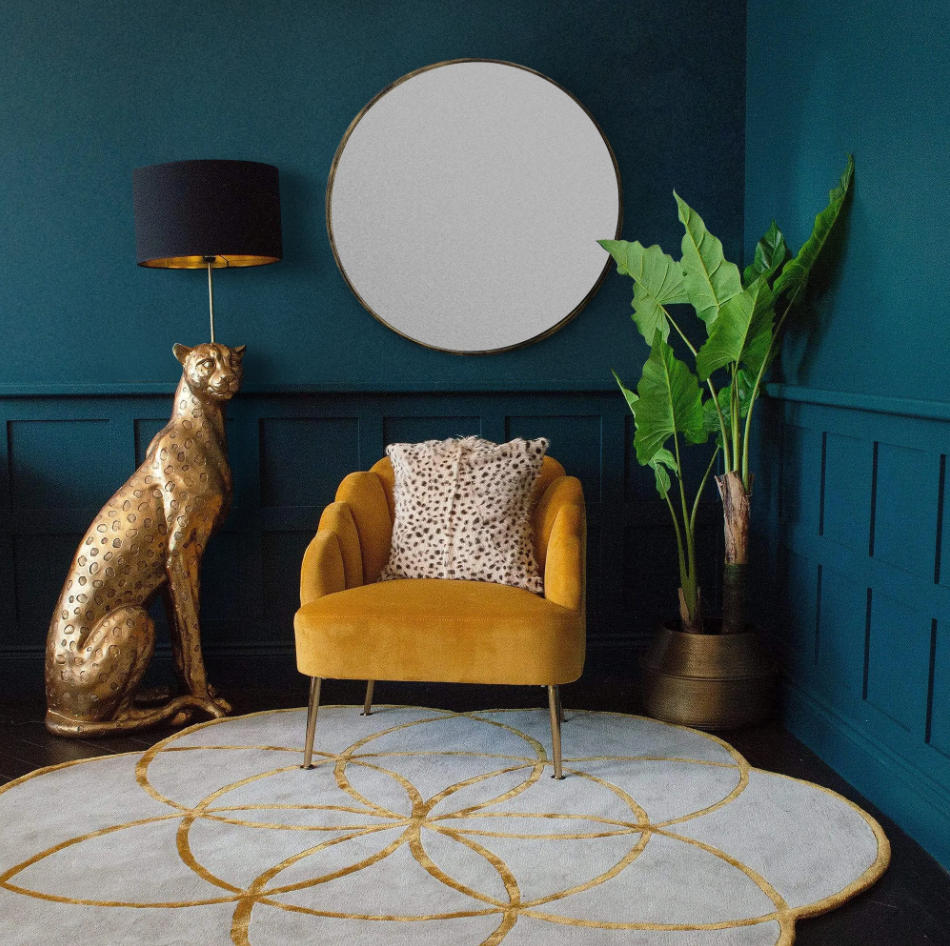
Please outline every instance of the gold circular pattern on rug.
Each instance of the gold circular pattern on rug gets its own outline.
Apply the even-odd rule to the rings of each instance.
[[[113,756],[39,770],[0,789],[0,911],[29,944],[42,932],[91,933],[113,944],[227,943],[262,946],[318,937],[324,943],[451,943],[455,946],[628,943],[637,946],[788,946],[798,919],[831,909],[875,881],[888,865],[889,845],[876,821],[844,798],[815,785],[752,768],[738,752],[714,736],[638,717],[592,712],[569,713],[564,727],[565,781],[554,782],[544,744],[547,711],[490,711],[462,714],[407,707],[379,707],[366,718],[353,707],[321,708],[313,771],[299,769],[305,711],[277,711],[199,724],[164,740],[142,755]]]

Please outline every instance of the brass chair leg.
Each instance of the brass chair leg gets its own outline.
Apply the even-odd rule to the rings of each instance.
[[[367,681],[367,686],[363,712],[361,715],[366,716],[371,715],[372,704],[374,691],[374,680]]]
[[[558,715],[560,723],[564,723],[566,720],[562,703],[561,694],[559,686],[555,687]]]
[[[314,768],[312,761],[313,744],[319,707],[320,697],[321,678],[311,677],[304,756],[303,769],[308,770]]]
[[[564,778],[562,770],[561,731],[560,732],[561,713],[559,687],[555,685],[549,685],[548,687],[554,768],[553,778],[560,780]]]

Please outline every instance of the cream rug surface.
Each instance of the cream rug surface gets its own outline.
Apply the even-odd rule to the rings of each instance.
[[[850,802],[818,786],[750,767],[737,751],[711,735],[639,717],[569,710],[563,731],[566,779],[555,782],[545,749],[550,739],[547,710],[459,713],[383,705],[364,718],[356,707],[321,707],[313,771],[300,770],[306,711],[276,711],[200,724],[160,742],[144,754],[117,755],[41,770],[0,788],[0,940],[4,945],[91,941],[114,946],[284,946],[295,943],[424,946],[772,946],[793,943],[796,920],[833,908],[874,882],[886,868],[890,848],[878,824]]]

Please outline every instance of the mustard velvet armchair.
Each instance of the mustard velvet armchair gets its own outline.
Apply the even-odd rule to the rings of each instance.
[[[299,609],[294,620],[297,669],[311,678],[303,769],[311,768],[322,678],[367,680],[364,714],[371,713],[374,681],[385,680],[491,684],[541,685],[548,688],[555,779],[562,778],[560,727],[563,717],[558,686],[577,680],[583,669],[586,644],[586,517],[582,485],[555,460],[546,456],[534,490],[532,521],[536,555],[544,580],[544,596],[506,585],[451,579],[405,579],[377,581],[389,557],[394,515],[394,473],[388,457],[378,461],[369,471],[350,473],[337,489],[335,501],[326,508],[302,562]]]

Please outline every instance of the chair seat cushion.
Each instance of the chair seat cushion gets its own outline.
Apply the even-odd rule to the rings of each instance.
[[[301,607],[294,618],[298,669],[307,676],[329,678],[546,685],[568,683],[579,677],[584,664],[585,630],[583,613],[571,610],[522,589],[493,583],[443,579],[400,579],[370,584],[323,596]]]

